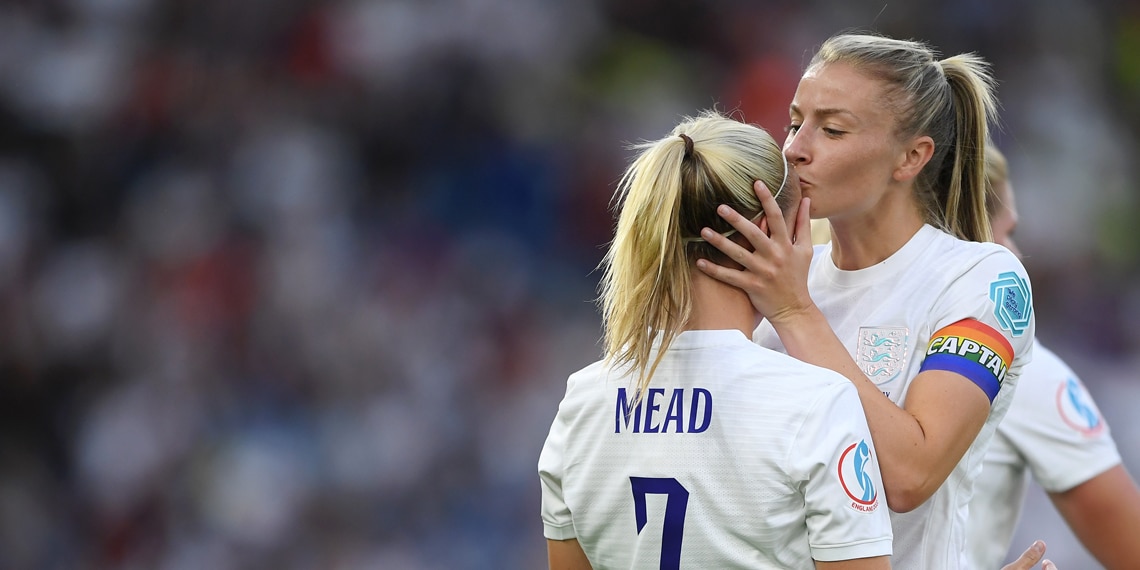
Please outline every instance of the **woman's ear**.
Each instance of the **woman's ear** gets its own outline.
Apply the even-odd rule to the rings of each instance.
[[[932,157],[934,150],[934,143],[931,137],[925,135],[916,138],[905,148],[901,159],[893,174],[895,181],[906,182],[915,179]]]

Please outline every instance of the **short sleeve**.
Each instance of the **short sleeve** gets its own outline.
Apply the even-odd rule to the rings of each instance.
[[[952,282],[936,304],[933,313],[933,328],[920,371],[936,369],[957,372],[980,386],[992,403],[1007,377],[1017,377],[1031,357],[1035,327],[1035,320],[1031,285],[1023,266],[1011,252],[995,245],[993,250]]]
[[[875,450],[855,386],[846,381],[825,390],[795,438],[789,460],[789,473],[799,482],[804,494],[810,547],[813,559],[827,562],[888,555],[892,554],[892,532]]]
[[[1121,462],[1121,458],[1105,421],[1092,397],[1076,374],[1059,357],[1037,345],[1034,361],[1024,370],[1010,408],[999,429],[1025,459],[1036,481],[1048,492],[1063,492],[1089,480]]]
[[[539,457],[538,466],[541,488],[541,513],[545,538],[553,540],[564,540],[576,538],[572,517],[564,498],[562,483],[564,473],[563,462],[567,431],[567,424],[561,404]]]

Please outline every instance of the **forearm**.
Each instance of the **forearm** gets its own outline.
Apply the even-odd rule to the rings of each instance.
[[[548,540],[548,557],[550,570],[593,570],[590,562],[576,539],[562,540]]]
[[[890,556],[879,556],[877,557],[853,559],[840,561],[828,562],[815,561],[815,566],[817,570],[890,570]]]
[[[906,512],[926,501],[943,483],[967,449],[985,420],[989,405],[979,390],[962,382],[928,382],[919,390],[911,389],[905,408],[897,406],[863,373],[819,310],[814,307],[802,314],[773,325],[789,355],[810,364],[831,369],[847,377],[858,391],[879,458],[879,467],[891,511]],[[947,401],[960,401],[964,399],[977,399],[983,404],[966,406],[970,413],[964,421],[942,412]]]
[[[1134,568],[1140,557],[1140,541],[1136,540],[1137,529],[1140,529],[1140,493],[1126,469],[1120,464],[1066,492],[1050,493],[1050,498],[1075,534],[1099,562],[1109,569]]]
[[[929,471],[922,460],[922,450],[926,442],[921,425],[914,417],[885,396],[863,372],[831,328],[818,308],[794,321],[786,321],[775,329],[789,355],[810,364],[833,370],[847,377],[858,391],[879,459],[879,468],[891,510],[898,511],[912,500],[900,500],[922,486],[923,474]]]

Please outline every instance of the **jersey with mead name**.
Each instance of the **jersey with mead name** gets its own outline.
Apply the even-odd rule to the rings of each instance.
[[[1035,325],[1029,281],[1022,264],[1010,251],[995,244],[962,241],[927,224],[890,258],[862,270],[846,271],[836,268],[831,256],[831,243],[816,247],[808,280],[809,293],[860,368],[890,400],[903,407],[912,380],[924,369],[948,370],[960,374],[983,390],[992,403],[985,426],[941,487],[927,501],[909,513],[891,513],[895,539],[892,566],[898,568],[951,569],[967,567],[964,553],[968,506],[983,454],[1008,407],[1019,375],[1030,356]],[[764,320],[754,333],[754,340],[762,346],[784,351],[775,330]]]
[[[1029,474],[1048,492],[1063,492],[1083,483],[1121,463],[1121,458],[1104,419],[1079,378],[1057,355],[1037,343],[1034,349],[1034,358],[1022,372],[1017,391],[985,457],[982,472],[977,481],[969,515],[968,548],[974,568],[999,568],[1007,557],[1026,493]]]
[[[834,561],[891,554],[891,533],[874,446],[854,387],[842,376],[757,346],[738,331],[687,331],[680,334],[665,353],[640,404],[634,404],[634,375],[596,363],[570,376],[564,396],[539,459],[544,535],[551,540],[577,539],[593,568],[814,568],[813,560]]]

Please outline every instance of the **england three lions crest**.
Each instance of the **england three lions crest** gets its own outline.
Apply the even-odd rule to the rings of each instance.
[[[856,350],[856,362],[865,375],[877,385],[883,385],[897,378],[906,365],[908,329],[904,327],[860,327]]]

